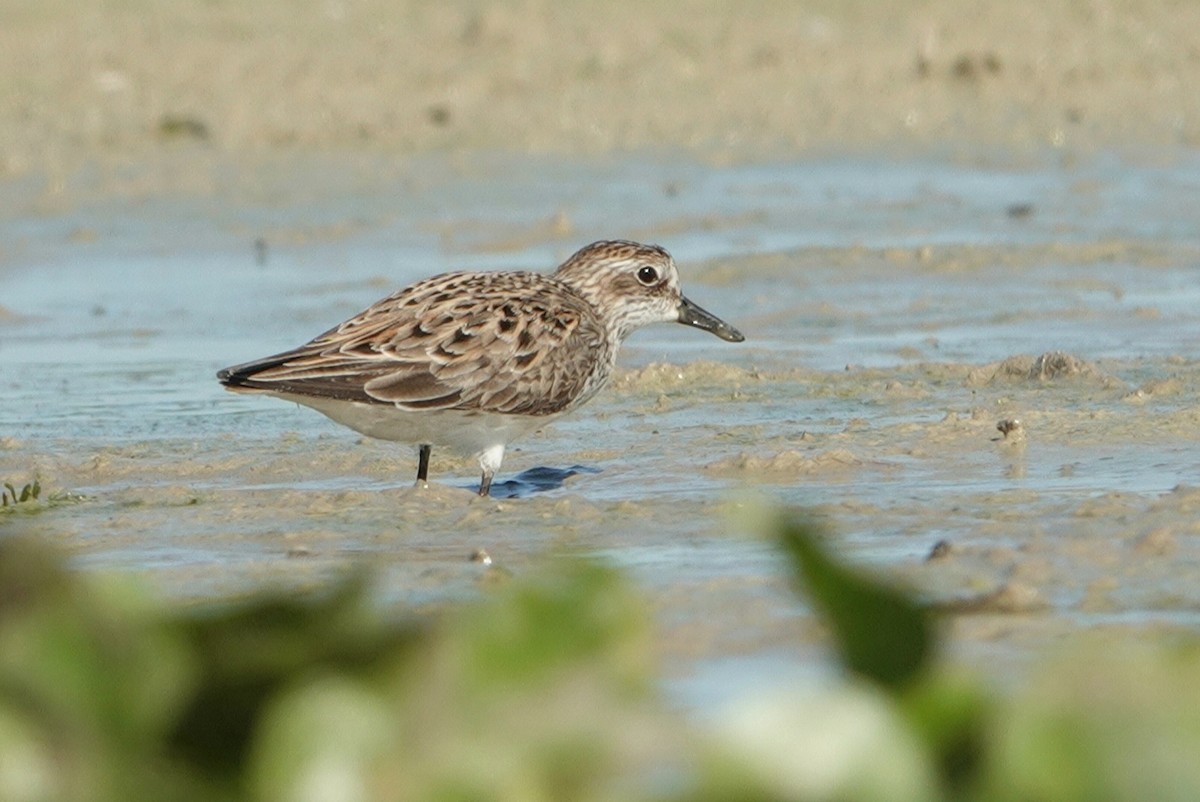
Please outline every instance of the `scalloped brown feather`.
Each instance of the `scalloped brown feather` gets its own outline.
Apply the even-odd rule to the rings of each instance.
[[[452,273],[429,278],[395,293],[299,348],[224,371],[226,383],[240,389],[387,404],[410,410],[450,409],[525,415],[546,415],[562,412],[585,401],[598,389],[597,368],[611,365],[613,349],[595,307],[554,277],[530,272]]]

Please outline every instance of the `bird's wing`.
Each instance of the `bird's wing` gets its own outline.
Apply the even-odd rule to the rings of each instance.
[[[434,277],[397,292],[298,349],[222,371],[221,380],[236,389],[392,404],[405,409],[452,409],[536,415],[553,414],[569,407],[584,392],[596,367],[609,357],[607,337],[595,312],[586,301],[546,277],[535,273],[462,273]]]

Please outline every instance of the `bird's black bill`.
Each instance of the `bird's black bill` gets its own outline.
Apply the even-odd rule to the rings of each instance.
[[[742,342],[745,338],[738,330],[685,298],[681,298],[678,307],[678,322],[710,332],[724,340],[732,342]]]

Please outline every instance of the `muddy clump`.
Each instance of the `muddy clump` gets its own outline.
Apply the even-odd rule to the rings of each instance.
[[[999,362],[979,367],[968,374],[967,386],[980,386],[1001,383],[1040,383],[1079,382],[1109,387],[1123,385],[1120,380],[1106,373],[1093,364],[1067,352],[1055,350],[1037,356],[1025,355],[1016,355]]]

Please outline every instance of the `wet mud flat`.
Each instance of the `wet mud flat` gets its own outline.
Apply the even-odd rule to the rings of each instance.
[[[555,490],[513,499],[476,499],[472,464],[435,460],[437,481],[426,490],[411,487],[412,454],[333,430],[257,437],[232,432],[207,442],[169,438],[118,446],[57,444],[53,457],[9,438],[1,454],[8,476],[33,471],[60,499],[36,517],[38,531],[73,552],[80,567],[136,570],[168,594],[194,600],[242,592],[263,583],[307,587],[363,562],[377,572],[382,597],[411,608],[467,597],[564,551],[597,555],[633,571],[661,620],[663,661],[681,679],[744,662],[774,673],[819,667],[824,647],[820,632],[786,584],[778,555],[754,536],[755,511],[764,500],[805,510],[824,523],[837,549],[899,578],[949,614],[955,650],[995,670],[1083,628],[1155,633],[1169,627],[1195,628],[1199,616],[1200,486],[1176,481],[1197,470],[1197,365],[1179,363],[1109,365],[1115,373],[1041,378],[1013,372],[1035,362],[1031,357],[987,366],[931,365],[835,372],[757,372],[715,363],[655,364],[626,374],[593,413],[533,437],[512,456],[512,466],[582,464],[590,467]],[[875,409],[874,415],[817,415],[819,406]],[[779,424],[797,402],[813,409],[793,428]],[[1020,419],[1022,434],[1001,435],[998,421]],[[1137,386],[1112,378],[1117,374],[1148,377]]]
[[[663,665],[685,702],[702,708],[762,682],[824,671],[827,642],[806,607],[788,588],[780,558],[756,533],[763,505],[800,509],[819,519],[837,550],[902,581],[945,612],[957,656],[1010,682],[1028,657],[1078,631],[1101,629],[1136,637],[1200,626],[1200,358],[1200,293],[1191,277],[1200,252],[1186,208],[1161,195],[1143,203],[1137,170],[981,177],[978,172],[901,167],[876,185],[845,166],[826,165],[789,185],[777,171],[677,172],[686,204],[718,210],[703,218],[677,207],[640,220],[637,234],[674,250],[688,296],[744,329],[747,344],[725,348],[681,327],[659,326],[631,339],[611,387],[581,411],[513,445],[498,482],[541,468],[542,486],[509,484],[516,498],[476,499],[474,465],[435,452],[429,489],[414,489],[415,449],[364,439],[292,404],[224,394],[212,376],[216,368],[273,348],[292,346],[405,282],[448,265],[549,268],[553,254],[596,233],[624,234],[630,220],[566,209],[575,230],[554,234],[520,221],[552,218],[564,201],[534,192],[527,208],[483,220],[471,190],[486,178],[433,186],[447,198],[440,223],[459,232],[449,245],[429,220],[402,223],[327,208],[322,229],[312,229],[313,209],[218,211],[171,243],[167,211],[26,218],[11,222],[0,335],[0,478],[18,484],[37,476],[44,490],[36,508],[3,515],[4,529],[32,528],[71,552],[78,567],[138,572],[164,593],[194,603],[268,583],[310,588],[359,563],[376,570],[382,600],[424,610],[478,593],[563,551],[593,555],[629,569],[656,611]],[[661,208],[661,179],[636,184],[626,208]],[[252,245],[256,218],[270,243],[267,264],[258,265]],[[827,209],[800,230],[797,208]],[[1176,191],[1184,195],[1195,173],[1175,172]]]

